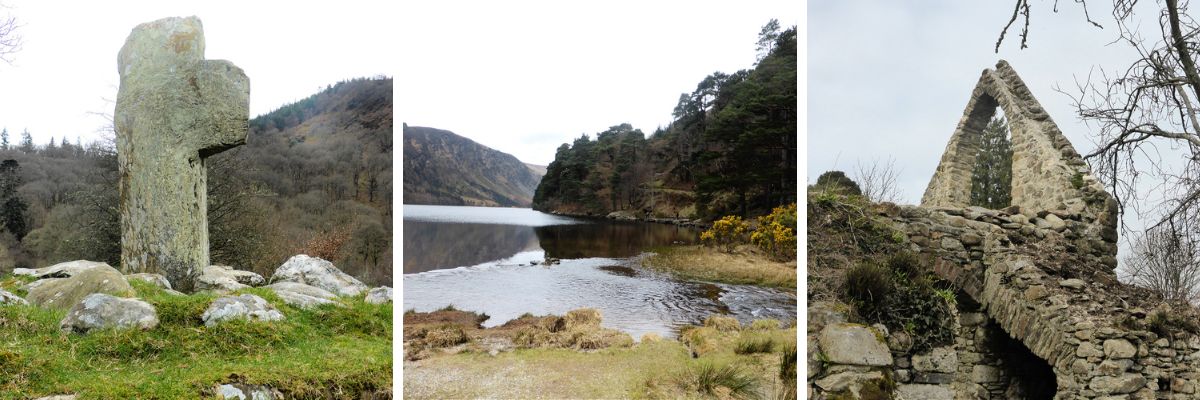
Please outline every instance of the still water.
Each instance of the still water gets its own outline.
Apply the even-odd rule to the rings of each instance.
[[[696,242],[699,233],[694,229],[661,224],[568,218],[537,212],[530,209],[405,205],[403,226],[404,246],[404,308],[429,312],[449,305],[490,315],[484,326],[497,326],[524,313],[561,314],[574,308],[589,307],[600,309],[604,326],[625,331],[637,338],[648,331],[673,338],[678,327],[693,324],[714,313],[730,314],[745,323],[757,318],[775,318],[787,322],[796,318],[795,293],[752,286],[683,281],[640,267],[641,254],[655,246]],[[549,257],[563,260],[555,266],[533,265]]]

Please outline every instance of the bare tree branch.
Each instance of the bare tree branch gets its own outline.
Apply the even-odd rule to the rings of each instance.
[[[0,60],[11,65],[13,61],[11,57],[22,48],[22,37],[17,33],[20,26],[14,16],[8,15],[6,16],[0,16]],[[8,8],[1,3],[0,8]]]
[[[854,180],[859,184],[863,195],[868,199],[877,203],[887,202],[896,203],[902,199],[898,179],[901,172],[895,168],[895,159],[890,157],[885,162],[878,159],[873,160],[869,163],[857,162]]]

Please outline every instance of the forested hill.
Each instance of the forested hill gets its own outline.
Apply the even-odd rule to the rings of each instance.
[[[374,78],[343,81],[307,98],[251,120],[247,144],[207,158],[210,243],[211,262],[268,273],[292,255],[304,253],[328,259],[347,272],[377,284],[391,282],[392,137],[392,79]],[[0,273],[15,266],[42,266],[69,260],[88,259],[119,266],[120,242],[116,157],[110,135],[106,141],[82,146],[70,136],[42,146],[24,138],[11,145],[0,139],[0,159],[17,161],[15,171],[0,164],[0,202],[24,202],[24,207],[0,207],[0,220],[13,221],[0,229]],[[18,187],[12,198],[7,188],[14,184]]]
[[[647,138],[643,132],[627,124],[617,125],[597,134],[595,141],[585,135],[559,148],[535,194],[533,209],[571,214],[600,215],[623,210],[645,217],[709,218],[730,214],[749,216],[767,213],[772,207],[796,201],[796,142],[797,138],[796,35],[795,27],[780,31],[777,21],[771,21],[760,34],[758,50],[765,55],[751,70],[742,70],[731,74],[716,72],[701,80],[693,92],[681,95],[668,128],[660,128]]]
[[[404,155],[404,204],[415,204],[487,206],[512,207],[530,207],[534,191],[542,177],[532,166],[525,164],[512,155],[487,147],[449,131],[425,127],[410,127],[406,123],[403,127]]]

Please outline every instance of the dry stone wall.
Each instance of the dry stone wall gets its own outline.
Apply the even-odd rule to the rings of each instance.
[[[1054,213],[1024,214],[970,207],[963,209],[937,209],[910,207],[885,208],[884,213],[909,234],[912,250],[924,255],[939,276],[952,282],[979,305],[986,322],[973,312],[960,314],[960,327],[954,348],[964,363],[958,371],[956,393],[970,392],[978,398],[1010,398],[1005,392],[1016,385],[993,376],[996,355],[978,351],[977,341],[998,331],[1016,340],[1052,368],[1056,379],[1057,399],[1173,399],[1196,398],[1197,373],[1200,369],[1200,338],[1190,332],[1175,330],[1168,337],[1152,331],[1157,306],[1152,293],[1119,283],[1105,263],[1107,251],[1104,247],[1077,247],[1080,238],[1071,230],[1072,222],[1081,223],[1076,216],[1059,217]],[[979,397],[981,387],[990,395]],[[974,325],[983,329],[967,330]]]

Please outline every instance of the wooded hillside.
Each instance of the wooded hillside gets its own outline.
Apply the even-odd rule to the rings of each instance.
[[[533,209],[573,214],[602,215],[621,210],[648,217],[710,218],[717,215],[737,214],[745,216],[768,213],[772,207],[796,201],[796,27],[780,31],[777,21],[770,21],[760,34],[758,49],[763,56],[753,68],[729,74],[716,72],[703,79],[692,93],[682,93],[673,114],[674,120],[665,128],[660,128],[647,138],[642,131],[627,124],[617,125],[597,134],[595,141],[586,135],[560,147],[534,197]]]

